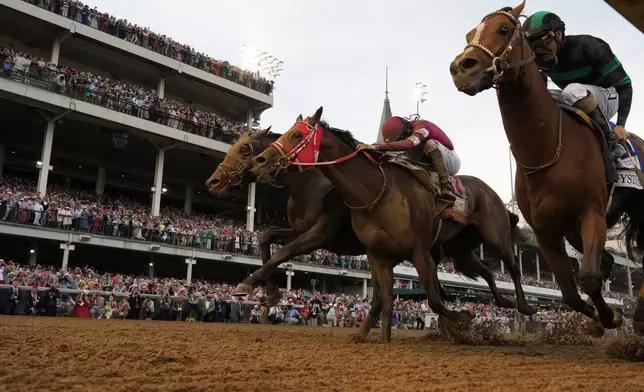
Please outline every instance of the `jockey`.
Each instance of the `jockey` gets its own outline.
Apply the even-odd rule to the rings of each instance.
[[[611,151],[615,137],[620,142],[628,139],[628,134],[625,129],[625,124],[631,108],[633,91],[630,78],[624,69],[620,61],[613,53],[609,45],[601,39],[588,35],[565,35],[565,24],[556,14],[546,11],[540,11],[529,17],[523,24],[525,35],[536,56],[536,62],[541,71],[547,75],[562,91],[551,90],[554,99],[584,111],[603,130]],[[608,121],[617,114],[617,124],[612,133]],[[616,179],[616,173],[606,173],[610,183],[611,176]]]
[[[454,175],[460,170],[461,160],[455,152],[452,142],[438,126],[426,120],[409,120],[395,116],[387,119],[383,124],[381,130],[384,143],[372,145],[360,144],[357,149],[361,150],[366,149],[382,151],[404,151],[410,159],[423,162],[429,157],[429,163],[433,165],[439,177],[441,188],[441,198],[448,200],[455,200],[456,196],[449,175]]]

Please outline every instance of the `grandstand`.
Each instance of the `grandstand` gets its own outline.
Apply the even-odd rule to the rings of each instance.
[[[4,65],[0,80],[0,108],[5,127],[0,139],[0,172],[3,176],[0,230],[1,257],[31,266],[41,264],[67,267],[88,265],[135,274],[186,277],[188,284],[194,277],[231,282],[240,281],[261,264],[256,247],[257,229],[265,224],[284,224],[286,192],[255,183],[224,201],[208,195],[203,184],[237,136],[257,123],[263,111],[273,106],[272,82],[228,63],[197,55],[194,50],[161,39],[154,35],[92,11],[60,6],[61,2],[0,0],[0,59]],[[353,259],[335,255],[318,254],[286,263],[276,280],[280,287],[339,292],[370,297],[370,275],[364,258]],[[534,246],[517,247],[522,273],[526,278],[526,292],[531,300],[548,303],[559,302],[561,296]],[[485,282],[465,280],[447,267],[439,276],[455,296],[488,291]],[[395,269],[396,288],[414,287],[418,279],[415,269],[401,265]],[[500,291],[514,293],[501,264],[491,264],[498,276]],[[628,271],[629,281],[621,293],[632,293],[631,262],[624,258],[617,261]],[[491,259],[482,247],[481,258]],[[612,303],[621,303],[621,297],[611,298]]]

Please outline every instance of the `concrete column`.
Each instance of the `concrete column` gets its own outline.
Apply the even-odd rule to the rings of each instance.
[[[153,189],[152,208],[152,216],[158,216],[160,212],[160,208],[161,198],[163,186],[163,176],[164,162],[165,150],[159,148],[157,152],[157,157],[155,167],[154,185]]]
[[[627,268],[626,273],[627,271],[627,279],[628,287],[629,297],[633,298],[633,285],[632,281],[631,270],[629,266],[625,267]]]
[[[248,107],[247,114],[247,123],[248,131],[251,132],[252,130],[253,117],[253,113],[251,109],[249,108]]]
[[[481,244],[479,248],[479,257],[482,261],[484,258],[484,251],[483,244]]]
[[[363,299],[367,297],[368,291],[368,285],[367,278],[363,278],[362,296]]]
[[[504,265],[503,261],[500,261],[500,270],[501,274],[504,274]]]
[[[191,284],[192,274],[193,265],[194,265],[198,262],[194,259],[189,258],[185,260],[185,262],[187,265],[187,276],[186,280],[188,285]]]
[[[100,196],[104,193],[105,188],[106,174],[106,168],[104,167],[100,167],[99,165],[97,172],[96,188],[95,190],[96,194]]]
[[[63,272],[66,272],[68,268],[69,254],[69,252],[75,250],[75,245],[68,243],[62,243],[59,248],[63,250],[63,254],[62,267]]]
[[[154,257],[152,256],[151,255],[149,259],[148,270],[148,274],[149,278],[153,278],[154,276]]]
[[[61,40],[57,37],[54,37],[51,53],[50,62],[54,64],[58,65],[60,53],[61,44]]]
[[[552,281],[556,283],[556,278],[553,272],[552,274]]]
[[[294,271],[288,270],[287,269],[286,274],[287,280],[286,291],[291,291],[292,283],[292,276],[294,276]]]
[[[248,231],[254,231],[255,204],[256,190],[256,183],[254,182],[249,184],[248,191],[247,219],[246,226]]]
[[[184,211],[186,214],[190,214],[192,210],[193,196],[194,191],[192,187],[186,186],[185,192],[184,207]]]
[[[158,97],[162,99],[164,98],[165,88],[165,79],[164,77],[160,77],[158,81],[157,94]]]
[[[37,188],[39,193],[41,197],[44,197],[46,193],[48,177],[49,172],[51,169],[50,160],[51,162],[51,155],[53,144],[53,140],[55,125],[55,121],[48,121],[47,126],[44,137],[41,155],[41,160],[42,164],[39,175]]]
[[[537,280],[540,281],[541,279],[540,262],[540,258],[538,252],[536,255],[536,266]]]
[[[523,277],[523,271],[522,254],[521,249],[517,246],[519,245],[515,245],[515,253],[517,254],[519,261],[520,276]]]
[[[3,174],[3,170],[5,159],[5,155],[6,149],[4,145],[0,145],[0,176],[1,178]]]
[[[604,292],[606,293],[610,292],[610,279],[607,279],[604,283]]]

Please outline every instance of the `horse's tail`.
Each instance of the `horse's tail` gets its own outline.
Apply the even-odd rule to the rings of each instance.
[[[622,219],[623,229],[619,235],[619,237],[625,244],[628,256],[635,264],[640,264],[644,255],[644,208],[643,210],[640,203],[631,203],[631,209],[626,211]]]
[[[518,225],[520,219],[518,215],[508,210],[507,211],[510,222],[511,230],[512,245],[513,244],[530,242],[530,236],[521,229]]]

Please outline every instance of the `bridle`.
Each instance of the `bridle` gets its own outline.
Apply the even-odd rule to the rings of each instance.
[[[497,87],[501,77],[506,70],[517,67],[522,67],[534,61],[535,55],[532,50],[530,56],[511,63],[507,60],[517,40],[520,40],[522,48],[528,43],[525,34],[521,28],[521,22],[509,12],[498,10],[487,15],[483,18],[481,23],[493,16],[498,15],[502,15],[510,19],[515,24],[515,29],[509,43],[500,56],[497,56],[488,48],[477,42],[468,44],[465,48],[472,47],[481,50],[492,58],[492,66],[485,71],[494,73],[493,83]],[[520,163],[511,145],[510,148],[515,158],[517,165],[523,169],[526,176],[530,175],[554,165],[558,162],[563,148],[562,139],[562,116],[561,109],[559,109],[558,140],[554,155],[552,159],[546,163],[536,166],[528,166]],[[522,53],[526,52],[522,50]]]
[[[247,155],[240,157],[236,154],[232,155],[227,155],[227,157],[233,159],[235,162],[241,164],[236,168],[228,165],[223,162],[219,164],[216,171],[222,169],[224,179],[223,184],[233,187],[240,187],[248,168],[252,167],[252,160],[254,150],[252,144],[248,143],[250,151]]]
[[[287,137],[290,131],[284,134],[277,140],[269,145],[269,148],[274,147],[281,155],[275,165],[279,168],[271,177],[269,181],[273,182],[275,178],[290,166],[298,166],[302,171],[304,167],[312,168],[318,166],[329,166],[344,162],[356,156],[360,152],[356,150],[347,155],[331,161],[318,162],[320,148],[322,127],[318,122],[313,126],[304,120],[296,121],[296,125],[301,124],[306,127],[308,134],[290,150],[284,144],[281,140]],[[344,200],[345,205],[352,209],[370,209],[381,199],[385,192],[387,185],[387,179],[381,164],[377,163],[368,153],[362,152],[371,162],[376,164],[380,170],[383,178],[383,185],[377,197],[370,203],[360,206],[351,206]],[[313,147],[313,162],[303,162],[299,160],[299,155],[308,147]]]
[[[494,16],[501,15],[510,19],[515,26],[515,29],[509,43],[501,54],[497,56],[495,53],[485,46],[477,42],[470,43],[464,48],[466,49],[470,47],[479,49],[492,58],[492,65],[484,72],[491,72],[495,75],[493,81],[496,86],[499,82],[500,78],[506,70],[517,67],[522,67],[532,62],[535,58],[535,55],[532,51],[530,56],[515,62],[508,62],[508,58],[517,40],[521,40],[522,48],[525,43],[524,34],[521,28],[521,22],[514,15],[507,11],[498,10],[487,15],[482,19],[481,23]]]

